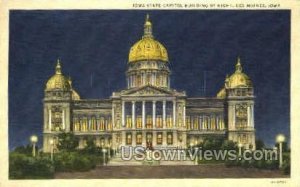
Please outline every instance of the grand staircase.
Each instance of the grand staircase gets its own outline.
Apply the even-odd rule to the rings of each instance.
[[[121,158],[121,154],[118,154],[116,155],[110,159],[110,160],[107,164],[107,166],[136,166],[149,165],[153,166],[162,165],[195,165],[195,161],[191,160],[187,158],[186,160],[164,160],[156,161],[152,163],[150,162],[152,161],[139,161],[134,159],[128,160],[124,160]]]

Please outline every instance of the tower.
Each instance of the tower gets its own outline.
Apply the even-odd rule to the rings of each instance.
[[[44,152],[50,152],[50,147],[49,143],[50,139],[54,139],[54,147],[57,142],[57,135],[62,132],[67,132],[72,131],[71,124],[71,101],[74,100],[80,99],[79,94],[72,88],[72,84],[71,79],[66,77],[63,75],[60,60],[58,60],[55,69],[55,74],[47,81],[46,86],[44,92],[44,121],[43,132],[44,136],[43,143]]]
[[[227,115],[228,135],[228,139],[241,144],[247,149],[255,149],[255,139],[254,116],[254,94],[253,87],[252,83],[250,79],[243,71],[243,70],[240,58],[238,56],[237,62],[235,66],[235,72],[231,76],[227,76],[225,80],[225,85],[223,89],[218,93],[217,97],[225,99],[226,103]]]

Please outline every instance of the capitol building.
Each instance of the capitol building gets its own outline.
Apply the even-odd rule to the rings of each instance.
[[[114,92],[106,99],[83,99],[72,84],[71,78],[63,75],[63,64],[58,60],[54,73],[46,83],[44,92],[43,109],[44,120],[43,125],[43,152],[51,152],[50,140],[54,140],[54,147],[58,142],[57,137],[60,132],[73,132],[79,139],[79,148],[83,148],[86,144],[88,138],[92,138],[97,146],[104,146],[118,149],[122,146],[141,146],[146,147],[149,142],[154,149],[173,148],[186,148],[190,145],[199,143],[207,137],[228,139],[241,144],[247,149],[255,149],[254,106],[254,97],[252,81],[244,72],[240,58],[233,62],[231,75],[226,77],[223,85],[214,97],[188,97],[184,91],[178,91],[170,85],[170,73],[168,52],[164,45],[155,39],[152,29],[152,23],[147,15],[144,25],[144,32],[140,40],[135,43],[130,49],[128,59],[126,75],[127,87],[120,91]]]

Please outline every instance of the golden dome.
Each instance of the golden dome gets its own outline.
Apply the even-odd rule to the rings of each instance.
[[[234,73],[230,76],[227,75],[225,81],[225,87],[222,88],[217,94],[217,98],[219,98],[224,99],[226,96],[226,89],[231,88],[247,88],[252,87],[252,82],[248,76],[244,73],[242,71],[242,67],[239,56],[237,62],[237,63],[235,66],[236,69]]]
[[[237,61],[235,73],[232,74],[226,81],[226,87],[232,88],[245,87],[252,87],[252,83],[250,79],[246,74],[242,72],[242,66],[240,60],[240,58],[238,58],[238,63]]]
[[[152,24],[149,19],[149,15],[147,15],[146,20],[144,26],[144,34],[141,40],[140,40],[133,45],[130,50],[129,55],[129,62],[134,62],[144,60],[158,60],[166,62],[168,62],[168,56],[166,48],[159,42],[155,40],[152,34]]]
[[[217,93],[217,98],[224,99],[226,96],[226,90],[227,89],[223,88]]]
[[[55,75],[54,75],[47,81],[46,86],[46,91],[58,89],[65,90],[70,90],[71,88],[70,84],[69,83],[67,78],[63,75],[62,76],[60,61],[58,60],[57,62]]]
[[[73,88],[72,91],[72,100],[80,100],[80,96]]]

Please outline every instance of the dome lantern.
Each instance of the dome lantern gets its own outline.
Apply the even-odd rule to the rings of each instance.
[[[147,14],[144,26],[144,34],[143,38],[148,37],[153,38],[152,31],[152,24],[149,18],[149,14]]]

